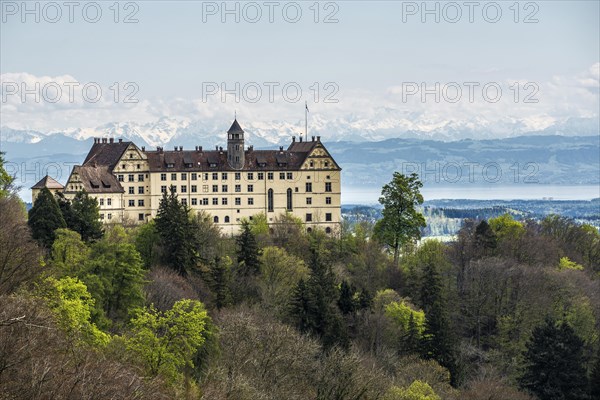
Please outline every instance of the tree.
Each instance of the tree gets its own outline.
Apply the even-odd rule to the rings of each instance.
[[[497,240],[496,236],[494,232],[491,228],[487,221],[483,220],[477,226],[475,230],[475,243],[479,250],[485,255],[489,255],[496,248],[497,244]]]
[[[340,287],[340,293],[339,298],[337,303],[340,310],[343,314],[351,314],[355,312],[358,307],[357,300],[355,297],[356,292],[356,288],[345,280],[342,280]]]
[[[401,340],[399,347],[401,353],[407,354],[419,351],[421,342],[424,337],[426,320],[424,311],[418,310],[414,310],[415,307],[403,300],[399,302],[395,301],[391,302],[385,306],[385,315],[394,322],[399,329],[399,336]]]
[[[127,339],[127,347],[142,360],[150,376],[156,376],[161,373],[172,382],[176,382],[186,368],[194,368],[193,357],[201,348],[212,333],[209,328],[213,325],[202,303],[198,301],[186,299],[176,302],[171,310],[164,312],[158,311],[152,307],[142,310],[131,322],[132,326],[131,337]]]
[[[61,277],[66,276],[70,276],[74,277],[79,276],[84,268],[84,263],[88,260],[90,251],[87,245],[81,240],[81,236],[78,233],[68,229],[62,228],[56,231],[56,239],[53,244],[51,251],[51,264],[54,269],[57,276]]]
[[[36,240],[43,246],[47,248],[51,248],[53,243],[56,238],[56,229],[65,228],[66,224],[54,197],[47,188],[43,188],[37,197],[32,207],[29,211],[29,218],[28,223],[32,232],[32,237]]]
[[[558,324],[551,318],[547,317],[544,323],[534,329],[524,355],[525,360],[524,371],[519,380],[520,386],[534,394],[541,400],[581,400],[588,399],[586,369],[584,365],[583,342],[575,333],[568,323],[562,322]]]
[[[288,304],[293,291],[300,279],[304,279],[308,277],[308,269],[303,261],[299,258],[289,254],[282,248],[272,246],[265,247],[260,258],[260,266],[261,270],[259,278],[259,287],[263,304],[280,311],[284,306]]]
[[[160,202],[155,223],[160,239],[162,248],[163,262],[183,276],[187,275],[188,269],[196,265],[198,258],[196,250],[196,239],[194,233],[193,226],[190,220],[188,206],[179,201],[175,192],[174,187],[171,187],[169,196],[165,192]]]
[[[600,347],[598,347],[597,353],[595,359],[592,369],[589,382],[590,382],[590,394],[592,399],[600,399]]]
[[[236,238],[237,250],[237,261],[242,271],[243,275],[257,275],[260,271],[260,256],[262,252],[258,246],[256,238],[248,221],[242,221],[241,234]]]
[[[99,207],[96,199],[89,196],[85,190],[83,190],[76,193],[76,194],[71,202],[72,213],[74,217],[74,226],[69,228],[79,233],[85,242],[91,242],[99,239],[103,236],[102,223],[100,220]]]
[[[380,241],[388,246],[393,250],[394,257],[394,261],[397,265],[400,247],[403,245],[420,238],[420,229],[426,226],[425,219],[423,215],[416,208],[423,203],[423,197],[419,190],[423,186],[416,174],[412,173],[409,177],[395,171],[392,181],[388,184],[384,185],[379,202],[383,205],[382,218],[375,224],[375,235]]]
[[[231,293],[230,291],[231,275],[230,267],[232,263],[228,257],[224,258],[216,254],[213,261],[209,266],[206,280],[214,296],[214,305],[219,309],[223,308],[231,303]]]
[[[12,176],[10,176],[4,167],[5,160],[4,159],[4,152],[0,152],[0,199],[8,196],[12,191],[15,178]]]
[[[384,400],[441,400],[441,397],[437,395],[431,386],[425,382],[416,379],[408,388],[400,388],[393,385],[384,396]]]

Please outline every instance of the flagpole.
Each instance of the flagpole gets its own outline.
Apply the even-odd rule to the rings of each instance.
[[[305,101],[305,135],[306,139],[308,139],[307,130],[307,116],[308,112],[307,101]]]

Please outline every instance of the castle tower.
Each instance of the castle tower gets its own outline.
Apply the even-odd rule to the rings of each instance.
[[[236,118],[228,131],[227,150],[227,156],[229,165],[234,169],[243,169],[245,162],[244,139],[244,132],[237,121]]]

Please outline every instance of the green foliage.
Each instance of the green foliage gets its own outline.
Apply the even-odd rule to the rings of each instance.
[[[231,279],[231,265],[232,263],[229,257],[223,257],[216,255],[210,264],[208,270],[206,280],[213,294],[214,300],[214,304],[217,309],[220,309],[230,304],[232,302],[230,289]]]
[[[587,399],[587,383],[586,370],[584,366],[583,342],[566,322],[558,324],[551,318],[546,318],[545,324],[535,328],[530,341],[524,354],[525,360],[525,369],[519,380],[521,387],[536,395],[541,400],[582,400]]]
[[[441,400],[441,397],[437,395],[428,383],[416,380],[407,388],[401,388],[394,386],[391,387],[385,395],[383,399],[386,400]]]
[[[81,239],[79,233],[63,228],[56,230],[56,238],[51,250],[51,265],[55,268],[57,276],[79,276],[81,271],[84,267],[84,263],[88,261],[90,251],[86,244]]]
[[[250,224],[246,221],[242,221],[241,231],[240,235],[236,238],[237,250],[237,261],[243,275],[257,275],[260,271],[260,260],[261,250],[258,245],[255,234],[252,232]]]
[[[487,222],[488,221],[482,220],[477,226],[475,230],[475,242],[478,247],[482,250],[484,254],[493,252],[497,246],[497,239],[496,235],[494,231]]]
[[[0,152],[0,198],[7,197],[11,192],[12,186],[14,182],[15,178],[12,176],[10,176],[4,167],[5,160],[4,159],[4,152]]]
[[[58,279],[49,276],[38,290],[41,297],[46,299],[48,305],[56,316],[59,326],[69,334],[78,336],[86,343],[97,346],[106,346],[110,340],[110,336],[100,330],[91,321],[91,312],[94,306],[94,301],[89,293],[85,284],[76,278],[66,277]]]
[[[583,266],[572,261],[567,257],[562,257],[559,262],[558,269],[561,270],[583,270],[584,268]]]
[[[421,338],[425,331],[425,321],[426,323],[425,313],[421,310],[415,310],[413,306],[408,303],[404,300],[400,301],[401,302],[393,301],[385,306],[385,315],[393,321],[404,332],[408,332],[412,329],[415,330],[419,338]],[[413,328],[410,328],[412,324]]]
[[[263,249],[262,255],[260,257],[260,267],[259,286],[263,303],[269,307],[273,307],[279,311],[288,303],[295,286],[297,285],[300,279],[307,279],[309,271],[304,262],[299,258],[289,254],[284,249],[274,246],[270,246]]]
[[[47,188],[43,188],[38,195],[32,207],[29,211],[29,216],[28,223],[32,232],[32,237],[36,240],[43,246],[47,248],[51,248],[53,243],[56,238],[56,229],[65,228],[66,224],[54,197]]]
[[[158,264],[160,258],[159,249],[160,236],[159,235],[156,228],[155,221],[152,220],[136,227],[134,239],[134,244],[142,259],[145,268],[149,269],[153,266]]]
[[[269,227],[267,217],[264,213],[260,213],[253,216],[250,222],[250,226],[252,233],[256,236],[267,235],[269,232]]]
[[[175,303],[172,309],[162,313],[152,307],[139,311],[136,317],[131,320],[132,329],[131,335],[127,340],[127,348],[143,361],[149,375],[154,376],[161,374],[168,378],[172,383],[177,382],[186,368],[194,368],[194,357],[206,342],[208,336],[213,334],[209,329],[211,325],[211,320],[201,302],[193,300],[182,300]]]
[[[58,192],[56,195],[56,199],[66,224],[67,228],[80,234],[84,241],[89,243],[101,238],[103,234],[102,223],[100,220],[99,207],[96,199],[89,196],[85,189],[76,193],[72,200],[66,199],[62,193]]]
[[[499,241],[516,240],[523,236],[525,232],[525,228],[521,222],[515,220],[510,214],[507,213],[503,215],[489,220],[489,225]]]
[[[420,238],[420,230],[426,226],[424,215],[416,208],[423,203],[423,197],[420,192],[422,184],[414,172],[409,177],[395,171],[392,181],[384,186],[379,201],[383,206],[382,217],[375,225],[375,236],[383,243],[390,247],[393,251],[394,257],[394,262],[398,262],[399,250],[401,246]]]

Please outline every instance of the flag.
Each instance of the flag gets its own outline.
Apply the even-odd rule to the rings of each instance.
[[[307,112],[309,112],[308,105],[307,107],[307,102],[305,102],[305,108]]]

